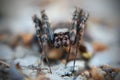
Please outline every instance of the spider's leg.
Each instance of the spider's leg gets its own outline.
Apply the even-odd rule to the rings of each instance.
[[[35,22],[36,34],[38,41],[41,51],[39,52],[42,52],[42,45],[41,41],[42,29],[42,24],[41,20],[36,16],[38,15],[35,15],[32,17],[34,24]]]
[[[78,23],[77,25],[78,19],[79,14],[77,9],[76,9],[73,14],[72,24],[72,28],[71,26],[69,37],[70,35],[70,45],[68,53],[66,60],[66,65],[68,62],[69,56],[71,51],[72,45],[74,45],[76,41],[77,27]]]
[[[77,57],[79,46],[77,44],[76,49],[76,51],[74,60],[73,67],[73,71],[74,73],[75,63]]]
[[[83,10],[79,10],[78,14],[79,12],[77,23],[76,30],[77,28],[76,33],[75,41],[76,51],[75,58],[74,59],[73,70],[74,72],[75,62],[77,56],[78,50],[81,40],[82,37],[85,29],[86,22],[88,18],[88,13]]]
[[[43,55],[46,55],[45,56],[46,60],[48,64],[50,71],[51,73],[51,70],[47,55],[46,56],[47,52],[47,48],[45,48],[49,45],[48,44],[49,39],[52,43],[53,38],[51,33],[50,35],[50,29],[48,23],[49,25],[48,20],[48,19],[46,15],[42,13],[42,21],[35,15],[33,16],[33,20],[35,24],[36,30],[36,34],[38,39],[39,45],[41,49],[42,57],[41,55],[42,62],[43,60]],[[49,35],[48,36],[48,34],[49,34]],[[44,53],[44,54],[43,54],[43,53]]]
[[[71,53],[72,44],[70,42],[70,46],[68,52],[66,59],[65,67],[67,64],[69,59],[70,51]]]
[[[44,48],[48,47],[44,45],[43,48],[45,49],[44,52],[46,61],[47,61],[50,72],[51,74],[52,72],[50,66],[50,65],[47,54],[47,50]]]
[[[53,32],[50,27],[50,23],[49,23],[47,15],[46,16],[44,9],[42,12],[41,10],[42,23],[43,27],[42,25],[43,29],[43,31],[48,37],[48,42],[51,44],[49,45],[53,45],[53,38],[54,40]]]
[[[40,53],[42,53],[43,49],[42,42],[41,41],[42,29],[42,24],[41,20],[36,16],[38,15],[34,15],[32,18],[34,23],[35,23],[36,33],[36,37],[37,35],[38,42],[40,49]],[[40,56],[40,60],[43,61],[42,56]],[[39,63],[41,64],[38,64],[39,67],[42,63]]]
[[[52,73],[51,70],[50,65],[47,54],[49,44],[48,46],[48,42],[52,43],[53,41],[53,35],[51,30],[50,29],[50,23],[49,25],[47,14],[46,16],[45,11],[43,11],[41,12],[42,22],[42,29],[43,35],[41,36],[42,40],[43,47],[44,51],[43,49],[45,56],[46,60],[48,64],[50,71],[50,73]]]

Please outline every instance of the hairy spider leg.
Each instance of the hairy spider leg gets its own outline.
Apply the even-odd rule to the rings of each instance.
[[[43,51],[42,48],[43,50],[42,41],[41,43],[42,30],[42,24],[41,20],[36,16],[38,15],[34,15],[32,18],[34,23],[35,23],[36,34],[38,42],[40,49],[40,53],[44,52]],[[41,55],[40,57],[40,61],[42,61],[43,60]],[[39,66],[43,63],[39,63],[38,66]]]
[[[51,30],[50,29],[50,25],[49,24],[47,14],[46,16],[45,11],[41,11],[42,24],[43,32],[42,30],[43,33],[42,38],[42,42],[45,56],[47,62],[50,70],[50,73],[52,73],[50,66],[50,65],[47,54],[48,44],[49,41],[52,45],[53,39],[53,35]]]
[[[71,50],[72,44],[70,42],[70,46],[68,52],[66,59],[65,67],[67,65],[69,58],[69,57]]]

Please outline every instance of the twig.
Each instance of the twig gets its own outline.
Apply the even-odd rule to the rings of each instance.
[[[9,68],[10,67],[9,64],[1,60],[0,59],[0,63],[5,65],[5,66]]]

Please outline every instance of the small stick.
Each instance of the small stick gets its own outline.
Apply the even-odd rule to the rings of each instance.
[[[10,67],[8,63],[5,62],[0,60],[0,63],[5,65],[5,66],[9,68]]]

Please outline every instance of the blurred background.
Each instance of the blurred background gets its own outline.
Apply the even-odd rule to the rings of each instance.
[[[34,24],[32,20],[32,15],[37,14],[40,18],[40,11],[44,9],[46,10],[46,14],[48,15],[51,26],[51,27],[62,22],[65,23],[70,23],[72,20],[73,12],[75,9],[75,7],[79,7],[83,9],[88,11],[90,15],[87,26],[84,39],[84,44],[87,48],[88,52],[93,53],[94,55],[90,61],[90,65],[95,65],[99,66],[105,64],[109,64],[115,67],[120,67],[120,47],[119,43],[120,39],[119,32],[119,13],[117,3],[116,1],[104,0],[0,0],[0,60],[4,60],[9,62],[15,59],[19,60],[19,59],[23,58],[27,60],[25,61],[22,62],[28,64],[27,59],[28,61],[31,60],[31,65],[35,61],[37,56],[34,55],[39,55],[39,48],[37,42],[34,38],[35,36],[35,29]]]

